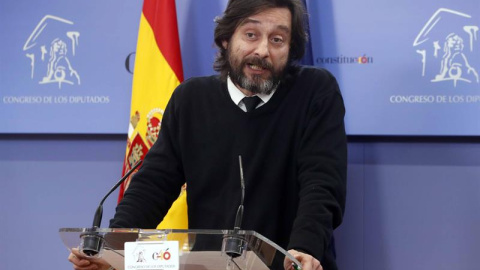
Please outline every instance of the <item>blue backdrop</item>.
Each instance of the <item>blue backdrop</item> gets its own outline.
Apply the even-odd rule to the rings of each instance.
[[[480,123],[477,119],[480,109],[480,82],[479,78],[480,66],[480,2],[475,0],[456,1],[452,0],[434,1],[386,1],[382,0],[360,1],[320,1],[310,0],[308,6],[311,14],[310,21],[314,61],[315,65],[325,67],[333,72],[339,81],[344,96],[347,109],[346,125],[348,134],[353,135],[480,135]]]
[[[125,133],[131,92],[131,76],[125,68],[125,62],[129,54],[135,51],[141,7],[140,1],[58,1],[41,1],[20,0],[16,1],[1,1],[0,6],[0,21],[3,31],[0,54],[2,65],[0,65],[0,122],[0,132],[5,133]]]
[[[313,64],[331,70],[337,78],[343,93],[347,109],[346,126],[349,135],[461,135],[474,136],[480,134],[480,121],[475,121],[480,109],[480,2],[472,0],[460,1],[389,1],[373,0],[368,3],[353,1],[306,1],[310,15],[310,27]],[[0,21],[9,35],[2,42],[0,76],[0,133],[94,133],[125,134],[127,126],[138,25],[142,1],[50,1],[46,3],[28,0],[2,1]],[[176,1],[185,78],[213,74],[212,65],[216,50],[213,44],[214,17],[220,14],[226,5],[227,0]]]

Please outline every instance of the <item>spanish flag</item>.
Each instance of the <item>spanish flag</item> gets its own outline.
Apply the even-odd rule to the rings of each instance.
[[[156,140],[161,127],[163,113],[173,91],[183,80],[183,74],[176,14],[175,0],[144,0],[140,23],[134,69],[131,108],[126,154],[122,174],[126,173],[138,160],[143,159],[150,148]],[[158,228],[188,229],[186,191],[179,191],[179,198],[172,206],[167,215],[160,224]],[[120,190],[119,203],[130,182],[130,178],[122,184]]]

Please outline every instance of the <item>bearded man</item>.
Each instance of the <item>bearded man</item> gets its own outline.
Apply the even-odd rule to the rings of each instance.
[[[309,67],[300,67],[295,64],[303,56],[307,37],[304,26],[305,10],[300,0],[230,0],[222,18],[216,20],[215,41],[220,51],[213,67],[220,75],[188,79],[174,91],[164,115],[158,139],[147,155],[140,170],[134,177],[110,224],[114,228],[155,228],[162,219],[177,196],[182,185],[187,182],[188,221],[190,229],[233,229],[237,209],[241,199],[238,158],[242,157],[245,182],[244,212],[242,229],[256,231],[290,252],[301,262],[303,269],[337,269],[333,246],[333,231],[342,221],[346,191],[346,138],[343,119],[345,111],[342,98],[335,78],[326,70]],[[76,259],[72,259],[75,269],[86,269],[89,263],[82,264]],[[291,268],[287,260],[282,267]]]

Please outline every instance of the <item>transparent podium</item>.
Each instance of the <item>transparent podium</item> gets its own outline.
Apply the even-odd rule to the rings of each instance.
[[[124,246],[126,242],[163,241],[178,241],[179,270],[219,270],[232,269],[251,270],[274,269],[284,269],[284,261],[287,256],[293,262],[292,269],[301,269],[298,261],[279,246],[263,236],[253,231],[237,230],[176,230],[172,229],[162,230],[128,229],[84,228],[61,228],[59,232],[62,240],[69,250],[78,249],[86,255],[106,261],[118,270],[124,270],[124,257],[129,255],[124,253]]]

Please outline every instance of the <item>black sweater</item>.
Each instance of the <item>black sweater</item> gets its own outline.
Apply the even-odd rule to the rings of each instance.
[[[256,231],[288,250],[294,248],[308,253],[321,260],[324,269],[337,269],[329,247],[332,232],[342,221],[346,191],[346,139],[343,120],[344,114],[343,101],[335,78],[325,70],[313,68],[294,68],[267,103],[251,112],[244,112],[231,100],[225,83],[216,76],[189,79],[180,85],[173,94],[165,112],[159,137],[147,155],[141,168],[132,181],[111,222],[110,227],[155,228],[162,219],[177,196],[181,186],[187,181],[189,229],[232,229],[241,195],[238,156],[242,155],[246,189],[242,229]]]

